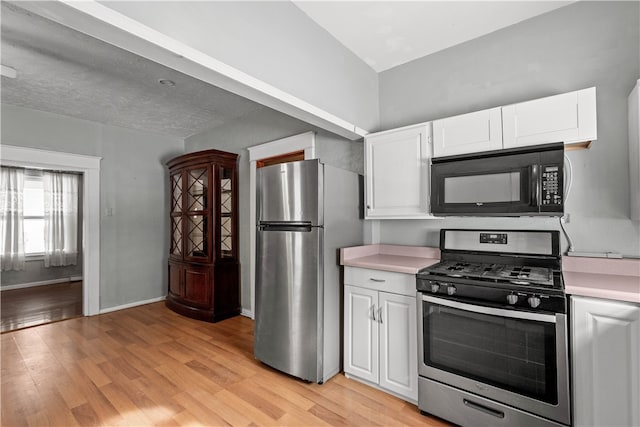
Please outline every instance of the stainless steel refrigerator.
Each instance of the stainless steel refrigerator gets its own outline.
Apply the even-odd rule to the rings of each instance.
[[[338,248],[362,244],[363,228],[361,217],[361,175],[323,164],[316,160],[305,160],[260,168],[257,173],[257,214],[255,322],[254,351],[255,357],[269,366],[307,381],[322,383],[340,371],[341,358],[341,292]]]

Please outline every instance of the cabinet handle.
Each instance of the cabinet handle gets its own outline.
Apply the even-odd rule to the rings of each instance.
[[[377,321],[376,316],[376,311],[375,304],[371,307],[372,311],[372,319],[375,321]]]
[[[383,309],[381,306],[378,310],[378,319],[381,324],[383,323],[382,311]]]
[[[372,280],[370,281],[381,283],[386,282],[386,280],[385,279],[381,279],[371,278],[368,280]]]

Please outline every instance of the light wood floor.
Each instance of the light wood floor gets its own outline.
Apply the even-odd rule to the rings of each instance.
[[[82,315],[82,281],[75,281],[56,284],[10,290],[0,291],[0,313],[1,317],[0,328],[2,332],[38,325],[75,317]]]
[[[194,320],[174,314],[160,302],[130,309],[92,317],[83,317],[1,334],[1,426],[120,426],[277,425],[313,426],[325,425],[382,426],[409,425],[447,426],[443,421],[421,415],[416,406],[339,375],[322,385],[310,384],[294,379],[265,366],[253,358],[253,320],[240,316],[214,324]]]

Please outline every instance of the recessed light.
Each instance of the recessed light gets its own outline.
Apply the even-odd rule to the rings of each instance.
[[[171,87],[175,86],[175,82],[169,79],[159,79],[158,82],[160,84]]]
[[[16,78],[17,76],[17,71],[13,68],[8,66],[2,65],[0,65],[0,74],[3,76],[10,78]]]

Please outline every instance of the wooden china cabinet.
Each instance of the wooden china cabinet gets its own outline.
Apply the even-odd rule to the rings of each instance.
[[[240,289],[238,249],[237,155],[217,150],[207,150],[186,154],[173,159],[167,163],[170,175],[171,211],[170,215],[171,229],[171,240],[168,270],[169,283],[166,304],[170,309],[184,315],[206,321],[214,322],[237,315],[240,311]]]

